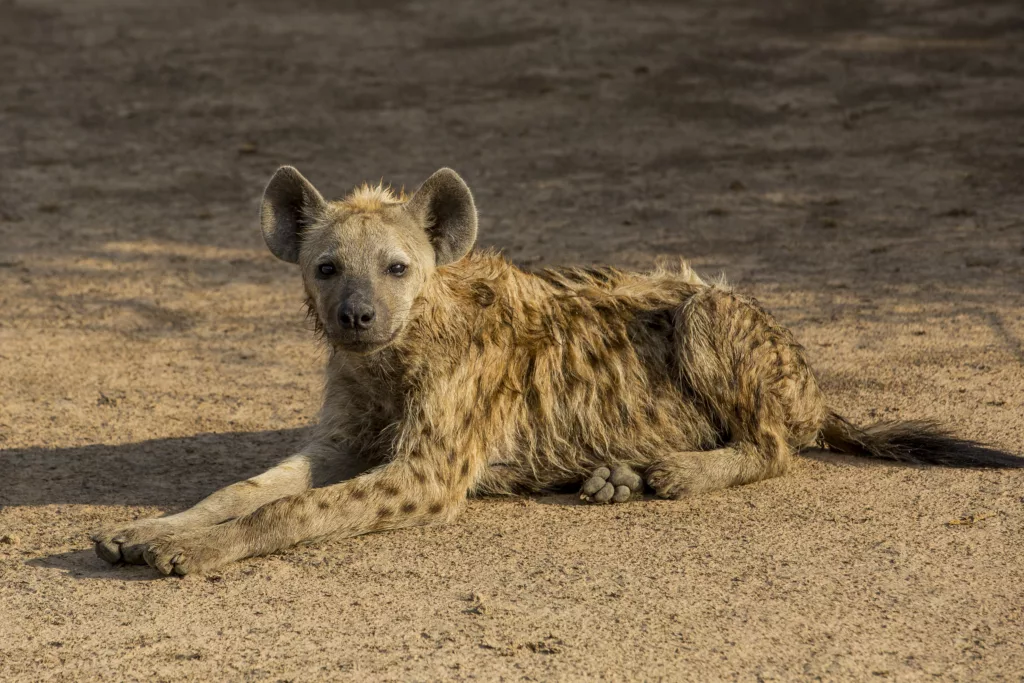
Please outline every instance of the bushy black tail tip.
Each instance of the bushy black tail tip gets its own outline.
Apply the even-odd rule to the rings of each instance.
[[[831,448],[849,454],[919,464],[963,468],[1024,468],[1024,458],[975,441],[954,437],[947,429],[932,421],[880,422],[864,428],[857,427],[833,412],[827,420],[822,431],[822,440]]]

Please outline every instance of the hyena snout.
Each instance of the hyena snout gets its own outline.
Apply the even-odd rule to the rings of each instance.
[[[338,320],[342,330],[360,330],[367,331],[373,328],[377,315],[376,309],[372,302],[360,295],[353,295],[342,302],[338,309]]]
[[[377,296],[372,290],[354,289],[344,293],[339,299],[331,303],[325,311],[333,310],[334,314],[328,314],[328,322],[324,325],[327,338],[333,347],[361,354],[373,352],[392,342],[397,334],[392,328],[392,318],[388,302]]]

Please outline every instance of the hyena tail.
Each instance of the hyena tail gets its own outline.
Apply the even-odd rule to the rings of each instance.
[[[918,464],[962,468],[1024,468],[1024,458],[992,448],[980,443],[955,437],[937,423],[929,421],[882,422],[863,428],[857,427],[834,412],[830,412],[823,425],[821,438],[829,448],[848,454]]]

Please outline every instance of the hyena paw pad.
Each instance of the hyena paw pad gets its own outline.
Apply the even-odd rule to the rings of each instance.
[[[624,465],[617,465],[612,468],[601,467],[593,471],[590,478],[583,484],[580,496],[582,500],[594,503],[605,503],[609,502],[620,503],[628,501],[634,494],[642,492],[644,483],[641,477],[629,467]]]

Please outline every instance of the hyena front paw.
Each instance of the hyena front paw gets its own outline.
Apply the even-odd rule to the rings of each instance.
[[[616,465],[610,469],[606,467],[601,467],[593,471],[590,478],[582,485],[580,499],[594,503],[602,503],[611,502],[620,503],[628,501],[633,494],[642,492],[644,484],[643,479],[627,465]]]
[[[169,532],[173,527],[164,518],[141,520],[126,526],[112,526],[93,533],[90,538],[94,543],[97,556],[110,563],[147,564],[142,554],[149,542]]]
[[[166,535],[153,540],[148,543],[143,553],[145,562],[165,575],[175,574],[181,576],[207,573],[232,561],[230,542],[226,543],[210,530],[200,530]]]

